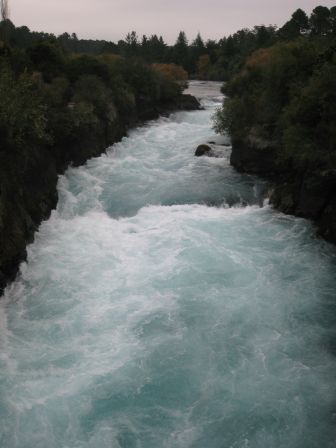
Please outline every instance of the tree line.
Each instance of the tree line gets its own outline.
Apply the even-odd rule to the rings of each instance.
[[[47,40],[61,46],[67,53],[97,55],[112,53],[127,58],[136,58],[148,63],[162,63],[166,64],[173,63],[182,67],[192,78],[215,80],[222,80],[228,77],[233,63],[231,58],[235,59],[243,52],[250,52],[261,46],[267,46],[272,44],[276,35],[276,26],[256,26],[252,30],[244,29],[228,37],[224,37],[218,41],[209,39],[205,41],[199,33],[190,43],[184,31],[180,31],[174,45],[168,45],[161,36],[155,34],[150,36],[144,35],[140,38],[135,31],[128,32],[125,38],[116,43],[104,40],[79,39],[75,33],[70,34],[66,32],[58,36],[48,33],[31,31],[25,26],[17,27],[8,19],[0,23],[0,36],[5,36],[10,45],[19,48],[28,48],[38,42]]]
[[[75,33],[64,33],[58,36],[48,33],[30,31],[27,26],[16,27],[7,17],[0,25],[0,35],[6,35],[10,45],[21,48],[27,48],[42,40],[47,40],[61,45],[65,51],[70,53],[98,55],[109,53],[115,54],[123,57],[140,59],[147,63],[172,63],[182,66],[188,73],[190,77],[202,79],[217,80],[227,80],[240,68],[245,58],[255,50],[272,46],[277,42],[291,40],[301,36],[319,36],[336,35],[336,7],[329,8],[322,6],[317,6],[309,17],[301,8],[294,12],[290,20],[279,28],[273,25],[264,25],[256,26],[251,29],[244,28],[229,36],[216,40],[204,40],[199,33],[193,40],[189,41],[184,30],[179,33],[174,45],[168,45],[161,36],[155,35],[139,37],[135,31],[129,32],[124,38],[116,43],[104,40],[79,39]]]

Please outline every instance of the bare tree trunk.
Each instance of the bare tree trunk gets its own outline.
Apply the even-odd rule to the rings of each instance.
[[[0,0],[0,14],[2,22],[0,32],[0,40],[3,40],[6,44],[8,39],[7,32],[7,25],[8,25],[7,21],[9,18],[9,7],[8,0]]]
[[[8,0],[0,0],[0,11],[2,20],[5,21],[9,18],[9,7]]]

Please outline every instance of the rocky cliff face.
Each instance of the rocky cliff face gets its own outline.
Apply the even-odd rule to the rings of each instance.
[[[56,190],[57,176],[56,166],[53,158],[49,152],[42,148],[29,151],[29,157],[22,156],[22,152],[19,148],[16,152],[9,154],[0,153],[0,282],[0,288],[4,286],[7,281],[15,277],[19,262],[26,257],[25,245],[32,241],[34,232],[42,220],[48,217],[51,209],[55,207],[57,200]]]
[[[87,134],[69,144],[62,145],[61,135],[54,147],[17,148],[11,152],[0,151],[0,295],[8,282],[14,279],[18,271],[19,265],[26,257],[26,246],[33,241],[35,232],[38,228],[41,222],[49,217],[52,209],[57,205],[57,192],[56,187],[59,174],[63,173],[69,164],[80,165],[90,158],[101,154],[107,147],[121,139],[126,133],[128,128],[138,122],[155,118],[161,113],[182,109],[192,110],[200,108],[199,102],[193,97],[189,95],[182,95],[175,100],[165,104],[147,105],[143,109],[140,104],[136,117],[128,117],[127,123],[120,119],[117,111],[112,112],[108,121],[96,123],[93,128],[88,129]]]
[[[271,203],[282,212],[310,219],[316,224],[319,234],[328,240],[336,244],[336,170],[317,167],[308,167],[303,171],[298,171],[290,167],[285,168],[278,163],[276,147],[271,143],[256,139],[232,141],[231,164],[239,171],[263,176],[269,178],[274,186],[270,199]]]
[[[239,140],[233,140],[232,144],[231,163],[238,171],[267,176],[273,174],[276,170],[276,166],[274,162],[275,156],[275,151],[270,143],[259,139],[250,137],[247,141]]]

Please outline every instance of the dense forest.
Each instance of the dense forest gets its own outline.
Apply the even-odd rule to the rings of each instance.
[[[336,7],[330,8],[317,6],[309,17],[300,9],[295,12],[292,17],[277,33],[276,42],[270,47],[257,50],[244,59],[223,90],[227,97],[223,108],[216,114],[215,125],[218,132],[228,132],[233,139],[232,164],[240,170],[274,177],[277,181],[271,199],[273,203],[286,212],[312,218],[319,224],[321,233],[330,240],[336,241],[336,78]]]

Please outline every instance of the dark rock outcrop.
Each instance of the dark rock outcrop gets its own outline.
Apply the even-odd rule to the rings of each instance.
[[[150,119],[156,118],[159,115],[166,115],[174,111],[183,110],[187,111],[196,110],[200,110],[203,108],[197,98],[189,94],[184,94],[173,100],[167,101],[158,105],[152,110],[154,113]]]
[[[56,186],[57,182],[57,173],[55,161],[50,152],[44,148],[33,148],[28,152],[24,149],[18,149],[12,152],[0,152],[0,292],[8,280],[12,280],[15,276],[20,262],[26,255],[26,245],[32,241],[34,233],[41,221],[47,218],[57,202]]]
[[[277,151],[275,145],[270,142],[266,142],[260,139],[250,138],[245,141],[241,140],[233,140],[232,144],[231,163],[239,172],[261,175],[270,179],[273,185],[272,192],[270,199],[271,203],[282,212],[310,219],[317,225],[319,234],[329,241],[336,243],[336,170],[323,169],[319,167],[308,167],[304,170],[299,171],[289,167],[284,167],[277,161]]]
[[[319,229],[320,235],[326,239],[336,244],[336,193],[334,189],[333,193],[333,197],[331,197],[323,211],[317,221]]]
[[[202,109],[200,102],[197,99],[197,98],[192,95],[188,94],[185,94],[180,97],[179,106],[178,108],[181,110],[198,110]]]
[[[309,170],[299,175],[294,176],[291,172],[285,177],[275,179],[275,187],[271,199],[271,203],[283,212],[310,219],[316,223],[319,233],[326,239],[336,244],[336,174],[335,170],[317,171]]]
[[[248,141],[238,140],[234,140],[232,143],[232,151],[230,161],[232,166],[233,166],[240,172],[245,172],[263,175],[269,175],[276,172],[275,157],[276,152],[271,143],[263,140],[250,137]]]
[[[204,155],[208,156],[211,152],[211,148],[210,146],[205,144],[202,144],[198,146],[195,152],[195,156],[198,157],[204,156]]]

